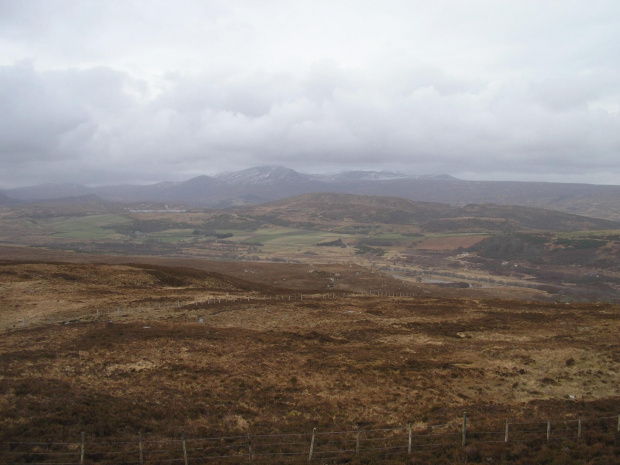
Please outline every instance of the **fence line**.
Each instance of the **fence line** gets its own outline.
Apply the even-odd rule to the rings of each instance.
[[[187,464],[213,461],[231,463],[252,463],[280,459],[299,459],[303,457],[310,461],[335,459],[344,456],[402,456],[415,455],[418,451],[439,447],[454,449],[473,444],[527,443],[532,447],[547,443],[568,441],[578,443],[583,436],[592,433],[612,435],[616,442],[620,433],[620,415],[586,419],[563,419],[529,422],[511,422],[507,420],[499,430],[479,429],[472,428],[471,418],[464,413],[462,425],[416,426],[412,423],[399,427],[363,430],[359,425],[354,429],[342,431],[310,431],[299,433],[267,434],[250,434],[231,436],[186,438],[183,432],[180,439],[144,440],[140,432],[135,440],[113,441],[87,441],[83,432],[78,442],[20,442],[16,441],[0,442],[0,463],[28,463],[46,465],[81,465],[95,463],[134,464],[173,463]],[[437,428],[449,429],[445,431],[434,432]]]
[[[109,321],[119,320],[129,317],[133,317],[150,312],[165,310],[191,310],[206,309],[221,305],[238,303],[291,302],[297,302],[343,298],[372,298],[397,299],[414,298],[417,294],[409,293],[396,293],[371,290],[367,292],[342,292],[294,294],[250,295],[239,296],[223,295],[216,296],[210,295],[202,300],[181,300],[162,302],[135,302],[131,305],[119,305],[112,308],[103,308],[87,309],[59,312],[49,316],[34,318],[23,317],[15,321],[5,322],[0,330],[12,331],[36,326],[70,324],[80,322]]]

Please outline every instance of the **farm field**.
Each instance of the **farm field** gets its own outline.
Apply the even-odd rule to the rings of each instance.
[[[163,265],[198,260],[203,270],[205,260],[239,264],[226,267],[236,271],[246,262],[264,265],[271,263],[307,266],[322,264],[362,266],[376,273],[395,278],[407,286],[423,283],[459,289],[458,296],[496,295],[505,298],[520,298],[566,302],[620,302],[620,230],[614,222],[522,207],[502,207],[494,205],[471,205],[458,209],[445,205],[414,202],[396,198],[326,194],[311,194],[262,205],[220,210],[194,209],[117,205],[94,200],[79,202],[56,202],[0,208],[0,244],[7,246],[32,246],[41,253],[70,252],[86,255],[96,254],[103,261],[127,258],[144,263],[157,258]],[[318,287],[324,289],[337,284],[323,281]],[[289,279],[286,285],[296,286],[299,280]],[[266,278],[265,283],[274,285],[274,280]]]
[[[418,432],[435,425],[446,425],[442,431],[457,431],[467,410],[471,428],[501,430],[505,419],[515,422],[577,421],[613,417],[620,413],[619,350],[620,307],[610,304],[565,304],[493,298],[483,294],[458,298],[457,290],[421,284],[408,285],[361,267],[330,265],[301,268],[286,264],[271,264],[263,269],[246,264],[233,274],[157,264],[108,264],[13,260],[0,263],[0,290],[3,300],[0,322],[0,442],[42,441],[47,442],[79,441],[82,431],[90,441],[135,441],[139,432],[150,441],[187,437],[214,437],[328,431],[400,427],[412,422]],[[551,445],[530,449],[518,443],[499,447],[472,444],[470,448],[449,447],[414,453],[407,463],[452,463],[466,460],[472,463],[536,463],[537,457],[560,456],[569,464],[567,453]],[[619,454],[617,439],[612,431],[580,446],[569,444],[572,455],[611,463]],[[352,463],[404,463],[376,453]],[[296,463],[297,457],[281,457],[273,463]],[[340,287],[329,289],[322,283],[333,278]],[[9,463],[11,456],[0,456],[2,463]],[[327,458],[322,463],[341,463]]]
[[[537,248],[549,257],[532,261],[529,256],[519,257],[508,247],[506,256],[481,257],[481,253],[463,253],[485,244],[496,236],[488,232],[420,233],[406,232],[402,227],[396,232],[387,232],[388,227],[377,225],[372,235],[353,227],[335,230],[315,230],[267,226],[253,230],[225,228],[207,232],[199,228],[188,227],[187,221],[205,222],[199,214],[181,213],[157,213],[155,221],[153,213],[132,213],[130,217],[114,215],[99,215],[38,220],[2,220],[3,243],[12,246],[5,251],[20,249],[24,244],[36,247],[37,253],[50,254],[72,251],[82,254],[97,254],[103,262],[110,257],[132,257],[142,263],[156,257],[168,264],[191,259],[237,262],[296,264],[310,266],[316,263],[364,266],[376,272],[391,275],[409,283],[433,282],[447,286],[469,287],[475,293],[482,289],[493,288],[500,295],[515,297],[515,289],[523,298],[568,301],[620,301],[620,274],[615,263],[619,244],[617,231],[577,231],[544,236],[546,252],[535,241],[531,247],[524,240],[513,237],[497,244],[510,243],[516,250]],[[135,229],[136,221],[144,228],[155,228],[150,233]]]

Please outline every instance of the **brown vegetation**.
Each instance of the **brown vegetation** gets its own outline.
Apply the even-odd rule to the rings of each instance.
[[[504,419],[515,421],[590,418],[620,414],[619,354],[620,307],[609,304],[562,304],[506,300],[449,298],[433,287],[408,287],[397,294],[396,281],[374,275],[361,267],[282,268],[280,277],[291,271],[291,278],[274,285],[277,268],[253,269],[254,263],[237,270],[239,277],[212,271],[154,265],[3,262],[0,266],[0,288],[3,298],[0,319],[0,441],[77,441],[82,431],[93,440],[134,440],[139,431],[152,440],[179,437],[181,430],[189,437],[214,437],[228,434],[302,432],[321,430],[403,426],[412,421],[419,427],[445,423],[458,430],[463,410],[469,412],[473,424],[501,426]],[[446,449],[433,455],[421,450],[410,463],[496,462],[525,463],[571,463],[565,453],[561,462],[547,460],[558,452],[547,446],[532,451],[514,444],[507,448]],[[617,436],[598,437],[570,453],[609,463],[618,456]],[[357,278],[394,297],[358,295],[325,289],[325,281],[336,275],[353,286]],[[296,276],[305,293],[283,287]],[[370,459],[351,463],[387,463],[389,459]]]

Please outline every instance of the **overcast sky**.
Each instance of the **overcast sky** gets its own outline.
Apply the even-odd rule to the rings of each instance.
[[[386,0],[382,1],[228,0],[0,0],[0,189],[47,182],[75,182],[90,185],[185,180],[197,175],[279,164],[307,173],[365,169],[399,171],[411,174],[445,173],[466,179],[531,180],[620,184],[620,2],[616,0]]]

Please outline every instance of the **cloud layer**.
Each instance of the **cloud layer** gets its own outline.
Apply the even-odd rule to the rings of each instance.
[[[517,179],[620,184],[620,57],[616,50],[620,39],[620,8],[615,1],[574,2],[484,1],[419,2],[306,2],[186,1],[173,5],[165,1],[56,2],[0,2],[0,116],[0,188],[43,182],[76,182],[88,184],[174,180],[259,165],[278,164],[310,172],[352,169],[396,169],[413,174],[446,173],[474,179]]]

